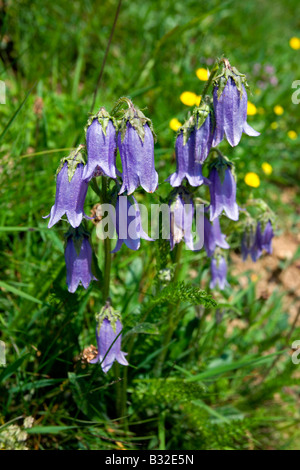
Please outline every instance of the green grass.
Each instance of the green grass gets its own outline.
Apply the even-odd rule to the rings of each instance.
[[[27,447],[36,449],[299,449],[299,412],[297,403],[299,366],[292,364],[289,352],[290,345],[300,337],[300,328],[292,329],[280,289],[276,289],[267,300],[256,298],[255,281],[242,289],[237,278],[229,274],[230,288],[222,294],[209,291],[209,262],[204,253],[185,252],[177,286],[157,296],[157,275],[160,268],[173,268],[174,257],[164,242],[145,243],[136,254],[124,248],[113,256],[111,294],[114,305],[121,311],[124,326],[123,351],[130,351],[128,369],[115,367],[105,376],[98,366],[82,365],[78,357],[85,347],[94,344],[94,317],[103,304],[100,282],[71,294],[67,292],[63,238],[67,224],[62,222],[49,230],[43,217],[49,213],[55,194],[55,172],[61,157],[84,140],[84,126],[88,117],[99,72],[115,14],[116,0],[59,3],[22,0],[18,2],[3,2],[1,20],[0,79],[6,83],[6,105],[0,105],[0,337],[7,347],[7,367],[0,367],[0,448],[13,446],[6,432],[13,423],[22,427],[24,417],[33,416],[35,421],[28,431]],[[175,168],[174,133],[168,125],[173,116],[183,121],[190,109],[181,103],[179,96],[185,90],[200,94],[204,84],[197,79],[195,69],[208,66],[209,59],[223,55],[247,75],[252,91],[250,99],[260,111],[248,120],[262,135],[258,138],[243,137],[241,145],[233,149],[225,142],[220,149],[236,164],[239,203],[244,204],[248,197],[264,199],[278,216],[278,234],[285,230],[296,233],[299,225],[299,194],[294,196],[292,203],[286,204],[281,196],[286,189],[297,191],[299,178],[299,138],[290,140],[288,130],[299,132],[299,109],[291,102],[292,82],[300,79],[299,52],[289,48],[289,38],[298,34],[297,1],[216,2],[147,0],[142,3],[123,2],[98,94],[95,110],[102,104],[110,110],[120,96],[129,96],[152,119],[158,138],[155,155],[160,184],[158,191],[152,195],[139,194],[139,199],[147,205],[167,197],[170,188],[163,182]],[[263,75],[254,71],[256,63],[274,66],[278,84],[259,88]],[[248,171],[256,172],[262,181],[258,189],[245,185],[244,177]],[[169,342],[162,343],[169,327],[170,312],[178,317],[178,324]],[[103,247],[93,232],[93,245],[101,270],[103,266]],[[233,249],[239,251],[240,227],[237,223],[230,242]],[[97,199],[90,187],[85,207],[87,214]],[[217,309],[210,297],[201,305],[200,287],[209,292],[218,304]],[[246,328],[227,329],[235,319],[243,320]],[[263,161],[272,164],[273,172],[267,177],[261,167]],[[279,117],[274,112],[274,105],[281,105],[285,112]],[[166,352],[163,364],[157,368],[157,362],[162,350]],[[225,221],[224,228],[229,234],[233,227]]]

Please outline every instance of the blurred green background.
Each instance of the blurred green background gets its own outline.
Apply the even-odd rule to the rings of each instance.
[[[233,149],[223,142],[222,149],[235,163],[238,182],[238,199],[241,205],[248,197],[263,198],[278,216],[278,243],[273,257],[268,257],[256,266],[239,263],[239,237],[232,236],[233,258],[229,280],[232,287],[224,293],[211,293],[223,306],[217,310],[209,305],[199,307],[183,300],[179,307],[184,313],[170,343],[163,369],[154,377],[153,368],[160,350],[170,299],[153,300],[153,282],[159,269],[171,265],[172,260],[164,245],[144,243],[137,254],[124,248],[113,258],[112,289],[113,300],[122,313],[125,328],[124,347],[133,349],[126,372],[116,369],[104,377],[100,369],[81,364],[78,358],[83,349],[94,342],[94,315],[101,307],[101,296],[95,286],[69,295],[66,288],[62,237],[67,224],[58,224],[50,231],[42,217],[50,212],[55,193],[55,172],[61,157],[84,140],[84,129],[93,101],[93,96],[117,7],[118,1],[19,1],[0,1],[0,78],[6,86],[6,104],[0,104],[0,337],[7,347],[7,366],[0,369],[0,448],[28,447],[34,449],[299,449],[299,366],[292,363],[289,352],[292,342],[299,339],[299,193],[299,105],[292,103],[293,82],[300,79],[300,26],[298,1],[253,0],[248,2],[228,1],[123,1],[98,93],[94,110],[103,105],[109,110],[120,96],[129,96],[152,120],[158,138],[155,159],[161,185],[156,195],[139,195],[147,204],[167,195],[169,188],[163,181],[175,168],[173,118],[183,122],[191,108],[183,103],[180,96],[187,91],[200,95],[205,83],[197,77],[196,70],[210,68],[215,58],[223,55],[247,77],[251,90],[248,122],[262,134],[259,138],[243,137],[240,145]],[[190,279],[193,285],[208,289],[208,262],[203,253],[187,253],[179,280]],[[249,171],[259,175],[260,185],[254,189],[243,180]],[[121,419],[115,407],[120,395],[126,398],[126,418]],[[23,418],[34,417],[33,425],[22,440]],[[87,213],[98,200],[90,189],[85,206]],[[94,237],[94,245],[101,268],[103,248]],[[148,320],[140,335],[134,329],[146,315]]]

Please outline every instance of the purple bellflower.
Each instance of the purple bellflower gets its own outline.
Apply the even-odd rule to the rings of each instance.
[[[83,146],[81,146],[67,158],[62,160],[60,166],[57,171],[56,192],[55,203],[52,207],[49,215],[43,218],[51,217],[47,228],[50,228],[60,220],[65,213],[71,226],[75,228],[80,225],[83,217],[89,218],[84,212],[84,203],[88,187],[88,183],[82,178],[84,166],[82,157],[80,155],[80,151]]]
[[[185,137],[182,130],[177,137],[175,145],[176,161],[177,167],[176,172],[171,175],[167,180],[170,183],[172,187],[179,187],[182,183],[183,179],[186,178],[191,186],[195,187],[200,186],[206,181],[202,174],[202,166],[200,161],[196,161],[196,133],[194,129],[189,136],[185,144]]]
[[[242,133],[252,136],[258,136],[261,134],[254,130],[247,122],[247,93],[244,84],[247,86],[245,76],[240,73],[226,61],[226,64],[222,74],[220,75],[213,92],[213,97],[216,125],[213,142],[213,146],[217,146],[222,141],[225,133],[227,140],[232,147],[236,146],[240,141]]]
[[[89,120],[86,135],[87,154],[88,160],[83,172],[83,179],[90,180],[96,172],[97,175],[102,174],[111,178],[116,178],[116,155],[117,151],[116,136],[116,127],[113,118],[106,112],[104,108],[101,108],[97,115],[94,116]]]
[[[196,133],[195,140],[195,144],[196,162],[204,163],[207,157],[212,146],[213,138],[214,134],[213,127],[212,116],[209,112],[204,122],[199,126],[199,129],[197,125],[195,132]]]
[[[261,256],[264,248],[269,254],[272,254],[272,239],[274,235],[271,222],[269,220],[262,234],[261,223],[259,220],[256,227],[255,234],[252,225],[250,228],[246,228],[242,238],[241,249],[243,262],[247,259],[249,254],[255,263]]]
[[[226,278],[227,274],[227,264],[225,258],[221,256],[217,258],[213,257],[211,260],[211,275],[212,277],[210,283],[210,288],[212,289],[216,287],[218,285],[221,290],[223,290],[229,285]]]
[[[118,196],[116,206],[116,222],[115,226],[118,238],[116,245],[112,253],[119,251],[123,243],[130,249],[137,251],[140,247],[140,240],[144,239],[148,241],[153,241],[143,230],[141,222],[141,216],[138,203],[134,197]]]
[[[255,234],[253,227],[247,228],[243,234],[241,248],[243,262],[247,259],[248,255],[251,255],[252,261],[256,262],[260,257],[262,253],[262,240],[261,225],[259,221],[256,227]]]
[[[128,366],[128,362],[124,356],[128,353],[121,352],[121,336],[122,326],[119,313],[114,311],[111,306],[105,306],[97,317],[98,323],[96,329],[96,337],[98,349],[98,353],[96,357],[89,362],[92,363],[100,363],[104,373],[107,373],[112,366],[115,360],[121,365]]]
[[[214,121],[212,116],[212,112],[210,106],[210,97],[204,97],[199,107],[195,108],[192,116],[189,120],[191,124],[187,124],[188,130],[190,126],[194,124],[195,134],[195,160],[203,164],[207,157],[209,153],[212,146],[213,139],[214,133]],[[186,125],[185,123],[182,128],[185,129]]]
[[[174,246],[179,243],[184,239],[186,245],[190,250],[194,250],[193,238],[192,231],[192,226],[194,214],[194,206],[193,201],[190,195],[181,187],[181,191],[171,200],[169,204],[170,210],[170,246],[173,251]]]
[[[122,175],[123,183],[119,195],[126,191],[128,195],[132,194],[137,187],[141,185],[145,191],[152,193],[156,190],[158,183],[158,175],[155,170],[154,161],[154,136],[151,122],[138,108],[134,108],[130,101],[131,105],[125,113],[121,123],[117,141],[122,163]]]
[[[272,254],[272,239],[274,236],[274,234],[272,226],[271,221],[269,220],[266,225],[264,232],[262,236],[262,248],[266,250],[268,252],[266,253]]]
[[[92,280],[97,280],[93,274],[91,269],[92,261],[92,249],[89,241],[89,237],[83,233],[78,234],[78,230],[72,235],[68,236],[65,249],[65,258],[67,273],[67,283],[69,292],[74,293],[77,289],[80,283],[81,283],[86,290]]]
[[[209,184],[210,196],[210,220],[212,221],[221,215],[224,209],[224,211],[227,217],[235,221],[237,221],[239,217],[239,210],[236,201],[236,182],[231,170],[231,165],[226,163],[219,167],[214,166],[211,170],[209,176],[210,186]]]
[[[213,255],[217,246],[224,249],[229,249],[230,247],[226,241],[226,235],[222,234],[220,226],[219,218],[215,218],[211,224],[208,219],[208,218],[204,216],[204,246],[207,254],[210,258]]]

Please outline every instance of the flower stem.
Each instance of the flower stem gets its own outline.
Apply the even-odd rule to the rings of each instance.
[[[201,96],[202,96],[203,99],[207,93],[209,88],[217,73],[219,69],[220,63],[219,59],[218,58],[215,62],[213,67],[211,71],[207,82],[204,88]]]
[[[95,104],[98,91],[102,78],[106,61],[111,44],[115,29],[118,18],[120,12],[122,1],[123,0],[119,0],[115,15],[114,21],[112,27],[108,42],[106,48],[103,59],[96,86],[93,96],[93,99],[90,111],[91,112],[93,111]]]
[[[176,307],[174,313],[174,306],[170,305],[168,310],[167,321],[166,321],[169,327],[165,334],[164,339],[162,343],[162,349],[158,357],[155,365],[153,370],[153,374],[158,377],[161,373],[162,367],[167,354],[168,349],[167,347],[171,340],[174,332],[178,323],[178,314],[177,316],[178,311],[179,303]],[[181,256],[183,247],[183,241],[177,247],[175,259],[176,266],[173,278],[173,282],[176,283],[178,279],[180,271],[181,266],[180,261]]]

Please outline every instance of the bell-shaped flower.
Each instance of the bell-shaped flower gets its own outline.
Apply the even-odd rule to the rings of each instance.
[[[226,241],[226,235],[222,234],[220,224],[219,218],[215,218],[211,224],[208,218],[204,216],[204,246],[207,254],[210,258],[213,255],[217,246],[224,249],[229,249],[230,247]]]
[[[92,359],[89,363],[100,363],[104,373],[107,373],[112,366],[115,360],[121,365],[128,366],[128,362],[124,356],[128,354],[121,351],[121,337],[122,325],[120,319],[120,315],[107,305],[102,310],[98,317],[98,324],[96,328],[96,336],[98,351],[96,358]]]
[[[118,239],[115,247],[112,253],[119,251],[123,243],[130,249],[135,251],[139,249],[141,239],[144,239],[148,241],[153,241],[144,231],[142,227],[141,215],[138,203],[134,197],[118,196],[116,206],[116,211],[115,226]]]
[[[222,141],[225,133],[227,140],[232,147],[236,146],[240,141],[242,133],[252,136],[258,136],[261,134],[254,130],[247,122],[247,93],[244,84],[246,84],[245,76],[241,74],[235,69],[231,67],[227,64],[224,70],[224,75],[219,76],[219,81],[216,81],[216,85],[213,92],[213,100],[216,124],[213,143],[213,146],[217,146]]]
[[[171,200],[169,204],[170,212],[170,246],[173,251],[174,246],[179,243],[184,239],[186,245],[190,250],[194,250],[193,236],[192,231],[192,226],[194,214],[194,206],[193,201],[189,193],[185,190],[182,187],[179,192]]]
[[[227,276],[227,264],[225,258],[222,256],[218,257],[213,257],[211,260],[211,275],[210,288],[212,289],[216,287],[218,285],[221,290],[225,290],[225,287],[229,286],[226,276]]]
[[[49,215],[43,218],[51,217],[47,228],[50,228],[54,225],[66,214],[66,215],[71,226],[75,228],[80,225],[83,217],[89,218],[84,212],[84,204],[88,187],[88,183],[83,178],[83,172],[84,168],[83,161],[80,155],[80,151],[83,146],[81,146],[67,158],[62,160],[60,166],[57,171],[56,190],[55,204],[52,207]]]
[[[269,220],[266,225],[263,233],[260,220],[256,225],[256,229],[251,225],[245,229],[242,239],[241,248],[243,262],[247,259],[249,254],[255,263],[261,256],[264,248],[270,255],[272,252],[272,239],[274,235],[271,222]]]
[[[79,229],[68,235],[67,236],[65,251],[65,258],[67,273],[67,283],[69,292],[74,293],[79,285],[81,283],[86,290],[92,280],[97,280],[92,273],[92,249],[87,235]]]
[[[158,183],[158,175],[155,169],[154,160],[154,139],[151,121],[145,117],[141,111],[136,108],[131,107],[126,112],[120,126],[120,131],[117,140],[119,150],[122,164],[122,176],[123,182],[119,194],[127,191],[128,195],[132,194],[140,184],[146,192],[152,193],[156,190]]]
[[[271,221],[269,220],[266,225],[264,232],[262,236],[262,248],[266,250],[269,254],[272,254],[272,239],[274,236],[274,234],[272,226]]]
[[[89,180],[96,174],[101,174],[112,178],[116,178],[116,155],[117,151],[116,134],[116,125],[114,119],[113,120],[103,107],[99,112],[88,121],[86,133],[87,158],[87,162],[82,175],[83,179]]]
[[[167,180],[170,183],[172,187],[179,187],[182,183],[185,177],[191,186],[197,187],[202,185],[206,181],[202,174],[202,166],[200,161],[196,161],[196,133],[194,129],[189,136],[185,144],[185,137],[182,130],[177,137],[175,145],[176,161],[177,167],[176,172],[171,175]]]
[[[239,219],[239,210],[236,201],[236,182],[231,170],[230,164],[222,164],[222,168],[213,167],[210,172],[209,179],[210,183],[209,187],[210,193],[210,220],[212,221],[221,215],[224,209],[224,211],[227,217],[235,221]]]
[[[209,103],[208,98],[204,97],[203,101],[199,107],[195,108],[192,119],[190,117],[190,120],[195,122],[195,160],[203,164],[207,157],[211,149],[214,135],[214,121],[212,115],[211,109]]]

